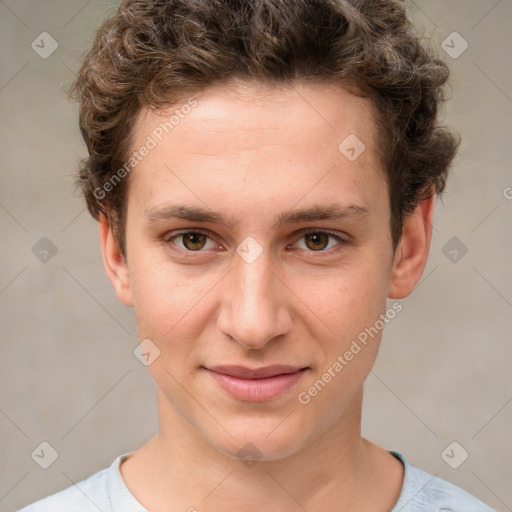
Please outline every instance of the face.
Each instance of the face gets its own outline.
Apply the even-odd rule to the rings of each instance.
[[[119,255],[107,223],[101,224],[105,266],[121,301],[135,308],[140,340],[149,340],[157,357],[148,368],[159,389],[161,414],[172,409],[211,446],[232,455],[250,441],[270,460],[290,455],[338,425],[374,364],[384,323],[389,321],[387,298],[407,296],[422,273],[430,236],[425,223],[431,213],[427,206],[409,220],[400,249],[393,255],[390,231],[390,212],[387,183],[377,149],[374,116],[370,100],[356,97],[335,86],[296,85],[292,88],[211,88],[196,97],[197,102],[160,141],[153,130],[170,118],[178,106],[158,113],[143,110],[135,127],[135,148],[143,146],[150,136],[158,142],[130,173],[126,225],[126,260]],[[282,364],[289,368],[270,368],[270,374],[227,376],[219,365],[259,369]]]

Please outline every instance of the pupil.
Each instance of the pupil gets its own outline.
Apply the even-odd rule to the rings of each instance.
[[[205,235],[198,233],[188,233],[184,238],[186,247],[193,250],[202,248],[204,245],[204,239]],[[325,248],[327,240],[327,235],[323,233],[315,233],[306,235],[306,239],[312,243],[313,247],[309,247],[313,250],[319,250]]]
[[[203,247],[204,243],[202,245],[201,241],[205,242],[204,241],[204,237],[206,236],[200,233],[195,233],[189,234],[191,233],[187,234],[186,235],[184,239],[186,241],[184,242],[186,247],[190,249],[199,249]],[[199,237],[200,241],[198,243],[198,239]],[[199,247],[197,247],[197,244],[199,244]]]
[[[313,240],[313,245],[317,245],[316,247],[310,247],[314,250],[319,250],[323,248],[325,248],[325,244],[320,243],[323,242],[321,241],[326,242],[327,237],[326,234],[320,233],[313,233],[315,234],[311,234],[307,235],[308,239],[309,240]],[[322,247],[318,247],[319,242]]]

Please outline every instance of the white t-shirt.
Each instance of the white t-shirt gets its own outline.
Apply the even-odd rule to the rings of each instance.
[[[94,474],[85,480],[34,503],[18,511],[23,512],[148,512],[129,491],[122,478],[120,470],[120,464],[130,453],[117,457],[109,468],[104,469]],[[446,481],[432,475],[409,464],[399,452],[390,452],[404,464],[404,479],[401,493],[397,502],[391,512],[495,512],[490,507],[460,488]],[[192,503],[190,510],[194,510]]]

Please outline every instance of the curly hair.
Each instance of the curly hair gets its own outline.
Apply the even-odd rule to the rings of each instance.
[[[391,214],[390,229],[394,250],[401,239],[404,219],[424,199],[443,192],[450,165],[460,142],[438,119],[438,109],[445,100],[444,89],[449,71],[430,42],[417,33],[401,0],[124,0],[114,15],[103,22],[69,92],[70,96],[79,102],[79,124],[89,155],[81,161],[77,178],[91,215],[98,220],[101,212],[109,219],[122,254],[126,256],[125,233],[127,179],[112,183],[115,173],[126,166],[132,150],[134,124],[142,108],[169,107],[213,85],[226,84],[233,80],[277,86],[296,80],[307,83],[337,84],[356,95],[370,98],[376,110],[380,156],[387,176]]]

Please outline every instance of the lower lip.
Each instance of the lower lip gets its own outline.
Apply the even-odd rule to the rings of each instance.
[[[215,379],[219,386],[235,398],[239,400],[251,402],[259,402],[268,401],[277,398],[287,392],[301,377],[306,370],[306,368],[293,373],[279,375],[267,378],[257,379],[246,379],[234,377],[212,371],[207,369],[208,373]]]

